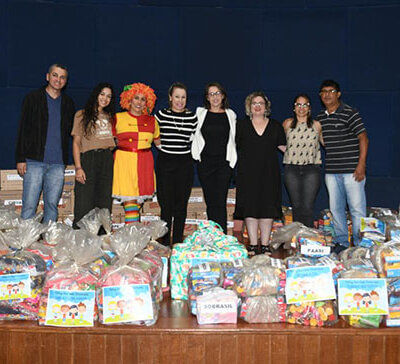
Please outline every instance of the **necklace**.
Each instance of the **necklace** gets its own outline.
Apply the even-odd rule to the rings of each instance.
[[[172,120],[173,118],[173,122],[175,126],[178,130],[179,132],[183,130],[185,122],[184,118],[183,117],[178,119],[177,121],[173,115]]]

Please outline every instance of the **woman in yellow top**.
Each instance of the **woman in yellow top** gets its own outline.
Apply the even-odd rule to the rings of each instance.
[[[115,154],[113,188],[112,193],[114,198],[118,198],[122,200],[124,204],[125,214],[125,223],[129,223],[139,221],[139,214],[140,204],[145,200],[153,196],[155,189],[154,163],[151,148],[152,141],[157,147],[160,143],[159,136],[159,128],[154,117],[150,115],[155,105],[156,97],[153,89],[146,85],[141,83],[135,83],[126,86],[120,96],[121,100],[120,103],[121,107],[127,111],[116,114],[116,118],[113,132],[117,139],[117,149]]]

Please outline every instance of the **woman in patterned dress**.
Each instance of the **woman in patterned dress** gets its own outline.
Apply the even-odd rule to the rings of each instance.
[[[127,111],[116,114],[116,118],[114,126],[114,134],[117,139],[117,149],[115,154],[113,188],[113,197],[119,199],[124,202],[125,216],[125,223],[129,223],[139,221],[139,211],[141,203],[145,200],[152,197],[155,191],[155,186],[154,163],[151,147],[152,141],[156,145],[160,145],[159,134],[159,128],[154,117],[150,115],[154,107],[156,96],[153,89],[142,83],[136,83],[125,86],[121,95],[121,99],[120,103],[121,107]]]
[[[295,97],[294,102],[293,117],[285,120],[283,124],[287,139],[287,148],[284,157],[283,163],[285,164],[284,175],[285,185],[291,201],[293,212],[293,221],[298,221],[309,227],[313,227],[314,209],[315,200],[320,187],[321,167],[321,161],[320,142],[323,143],[320,122],[312,120],[310,98],[304,94],[300,94]]]

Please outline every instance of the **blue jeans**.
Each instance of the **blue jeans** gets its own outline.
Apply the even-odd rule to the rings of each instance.
[[[353,174],[349,173],[350,174],[326,174],[325,180],[329,195],[329,202],[330,208],[333,218],[333,222],[335,233],[335,242],[344,246],[349,246],[348,237],[348,230],[346,218],[346,203],[348,205],[353,227],[353,241],[355,246],[359,245],[360,218],[366,216],[366,206],[365,183],[365,179],[359,183],[354,179]]]
[[[21,215],[22,219],[34,218],[41,193],[43,189],[44,212],[43,223],[47,223],[49,221],[57,221],[58,213],[58,203],[62,192],[64,181],[64,174],[65,166],[62,164],[50,164],[28,159],[27,164],[27,170],[23,180],[23,187],[22,208]]]

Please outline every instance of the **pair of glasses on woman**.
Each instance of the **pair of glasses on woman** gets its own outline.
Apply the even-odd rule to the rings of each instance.
[[[304,108],[310,107],[310,103],[295,103],[294,105],[295,107]]]

